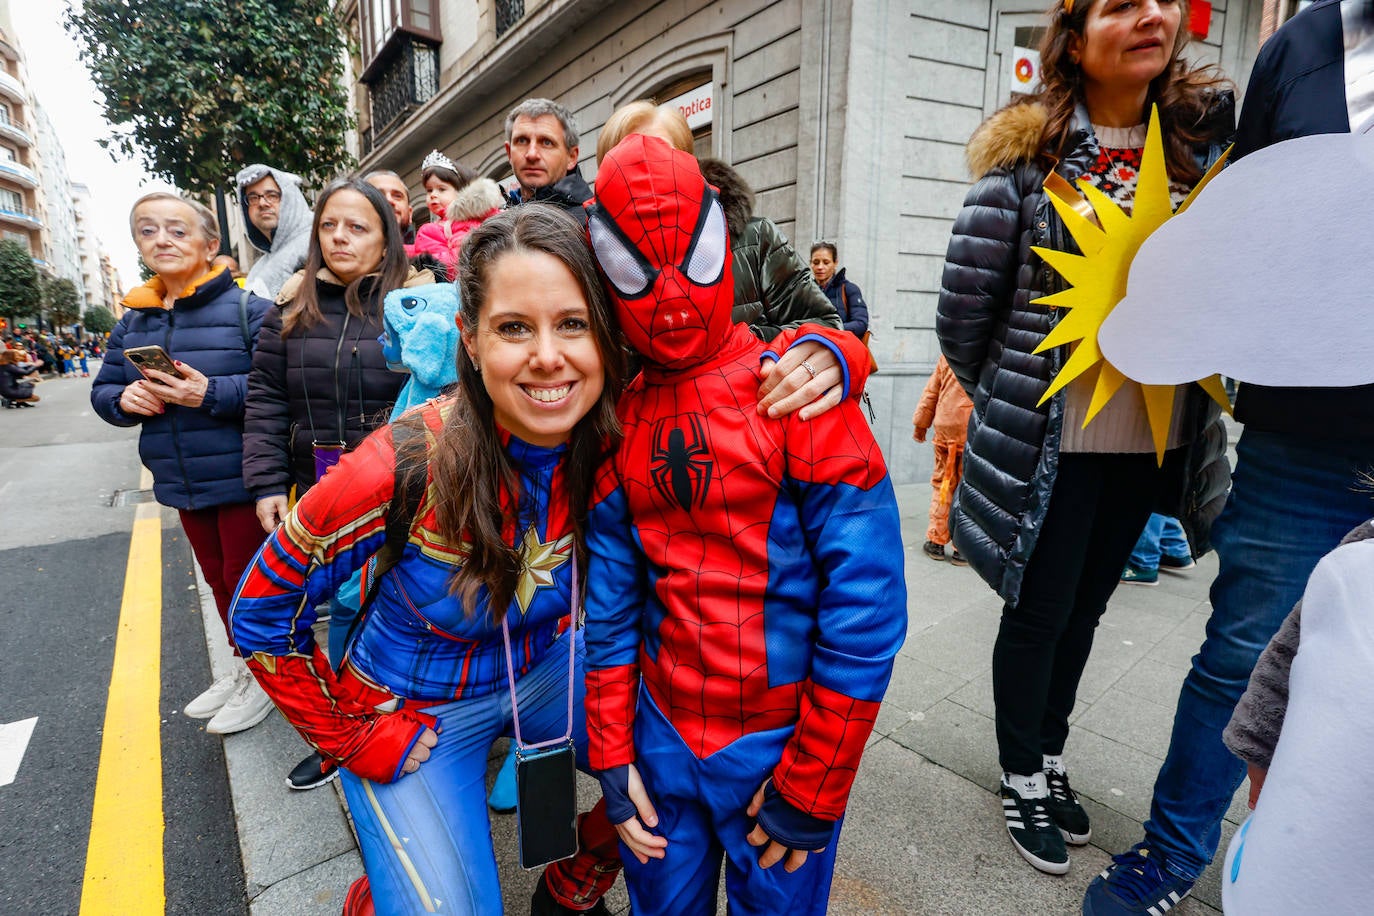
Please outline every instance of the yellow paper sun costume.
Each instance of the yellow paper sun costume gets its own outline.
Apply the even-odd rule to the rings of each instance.
[[[1082,252],[1081,256],[1040,247],[1032,249],[1070,284],[1065,290],[1036,299],[1033,303],[1069,310],[1033,352],[1037,353],[1066,344],[1075,344],[1071,354],[1038,403],[1042,403],[1095,366],[1100,366],[1084,424],[1085,428],[1124,384],[1140,385],[1158,460],[1162,462],[1171,422],[1174,385],[1144,385],[1129,379],[1104,358],[1097,344],[1097,329],[1126,294],[1130,265],[1143,242],[1172,216],[1185,211],[1197,195],[1222,168],[1228,156],[1224,153],[1200,180],[1175,213],[1172,207],[1157,108],[1152,108],[1133,209],[1129,216],[1086,178],[1078,179],[1082,197],[1061,175],[1052,171],[1044,186],[1051,202]],[[1197,383],[1230,413],[1230,403],[1218,374]]]

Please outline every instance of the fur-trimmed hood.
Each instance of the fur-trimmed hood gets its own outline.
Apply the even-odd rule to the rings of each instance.
[[[1049,111],[1041,102],[1011,104],[996,112],[980,125],[969,140],[966,150],[966,160],[973,179],[980,178],[995,168],[1007,168],[1034,158],[1042,147],[1044,131],[1049,119]]]
[[[480,177],[472,181],[460,190],[446,212],[446,218],[451,221],[481,220],[494,210],[500,210],[504,203],[504,198],[498,185],[490,178]]]
[[[721,160],[713,158],[703,158],[698,161],[702,174],[708,183],[716,188],[725,215],[732,244],[736,244],[743,235],[746,225],[753,216],[754,196],[751,188],[739,173]]]

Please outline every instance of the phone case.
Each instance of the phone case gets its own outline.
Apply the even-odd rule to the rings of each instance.
[[[516,758],[517,820],[519,863],[523,869],[540,868],[550,863],[572,857],[578,850],[576,822],[575,763],[574,747],[570,739],[565,745],[531,751],[518,750]]]

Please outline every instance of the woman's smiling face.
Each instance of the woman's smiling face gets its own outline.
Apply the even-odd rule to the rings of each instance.
[[[513,435],[535,446],[550,447],[567,442],[575,425],[596,405],[604,386],[603,362],[592,330],[590,311],[575,276],[560,260],[544,252],[519,250],[503,255],[490,266],[486,279],[487,293],[476,328],[463,328],[463,343],[493,404],[496,421]]]

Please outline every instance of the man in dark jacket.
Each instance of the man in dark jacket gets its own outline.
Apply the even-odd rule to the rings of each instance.
[[[1354,388],[1279,388],[1242,384],[1235,415],[1246,426],[1237,445],[1238,463],[1229,500],[1212,531],[1220,568],[1210,594],[1212,609],[1206,638],[1183,684],[1167,756],[1157,779],[1144,842],[1121,856],[1088,888],[1083,910],[1092,916],[1145,912],[1172,888],[1175,902],[1186,894],[1216,852],[1222,819],[1246,769],[1222,744],[1222,735],[1259,655],[1300,597],[1317,561],[1370,514],[1369,493],[1358,482],[1374,463],[1374,385]],[[1260,51],[1246,94],[1233,155],[1242,156],[1281,141],[1316,134],[1349,132],[1374,116],[1374,97],[1359,92],[1361,79],[1374,71],[1374,3],[1369,0],[1320,0],[1282,27]]]
[[[522,102],[511,111],[505,122],[505,149],[519,186],[510,196],[510,206],[532,201],[541,201],[557,205],[584,220],[583,204],[592,197],[592,192],[577,167],[579,152],[579,130],[573,115],[565,106],[546,98],[531,98]]]

